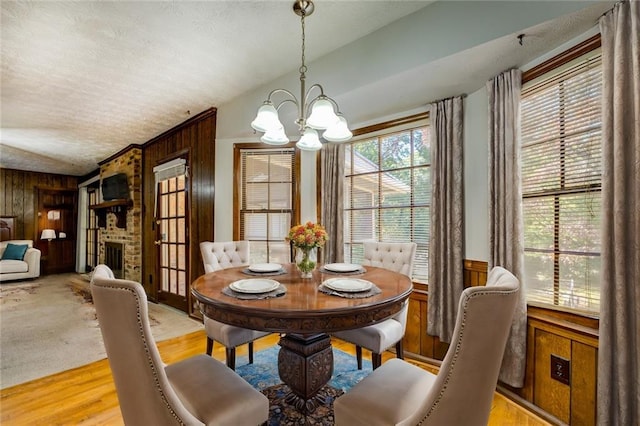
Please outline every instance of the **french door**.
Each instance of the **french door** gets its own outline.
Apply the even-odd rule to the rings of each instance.
[[[156,237],[155,243],[157,248],[157,281],[158,301],[187,312],[188,306],[188,275],[187,268],[189,264],[188,237],[188,224],[187,209],[188,195],[187,174],[176,175],[157,181]]]

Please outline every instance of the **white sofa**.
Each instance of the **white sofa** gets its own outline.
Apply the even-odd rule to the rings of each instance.
[[[0,259],[4,253],[6,248],[9,243],[20,245],[26,244],[29,247],[26,251],[23,260],[0,260],[0,279],[0,283],[5,281],[40,277],[40,265],[41,251],[33,246],[33,240],[9,240],[0,242]]]

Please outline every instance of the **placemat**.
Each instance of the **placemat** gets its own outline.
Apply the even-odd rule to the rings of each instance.
[[[365,298],[374,296],[381,293],[381,289],[374,284],[372,286],[369,290],[365,291],[357,292],[343,292],[334,290],[326,287],[323,283],[318,287],[319,291],[320,291],[326,294],[333,295],[346,298]]]
[[[283,268],[277,271],[269,272],[258,272],[252,271],[248,268],[244,268],[241,272],[247,275],[254,276],[273,276],[282,275],[287,273],[285,269]]]
[[[362,274],[366,272],[366,268],[362,268],[358,270],[349,272],[341,272],[328,270],[323,267],[325,266],[323,266],[319,268],[320,272],[325,274],[338,275],[343,276],[354,275],[358,275]]]
[[[245,293],[237,292],[233,290],[228,286],[222,289],[222,293],[228,296],[243,300],[257,300],[278,297],[282,296],[287,292],[286,288],[283,284],[279,284],[279,287],[269,292],[265,293]]]

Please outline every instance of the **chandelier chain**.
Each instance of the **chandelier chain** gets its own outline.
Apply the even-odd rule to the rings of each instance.
[[[301,17],[302,40],[301,57],[301,68],[300,66],[299,71],[302,75],[306,73],[307,68],[305,64],[305,12],[306,11],[302,10]]]

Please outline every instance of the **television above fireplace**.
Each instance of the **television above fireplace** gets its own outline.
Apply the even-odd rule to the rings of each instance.
[[[114,175],[104,178],[101,185],[102,191],[102,196],[104,201],[108,201],[120,199],[129,199],[130,197],[128,181],[127,175],[123,173],[119,173]]]

